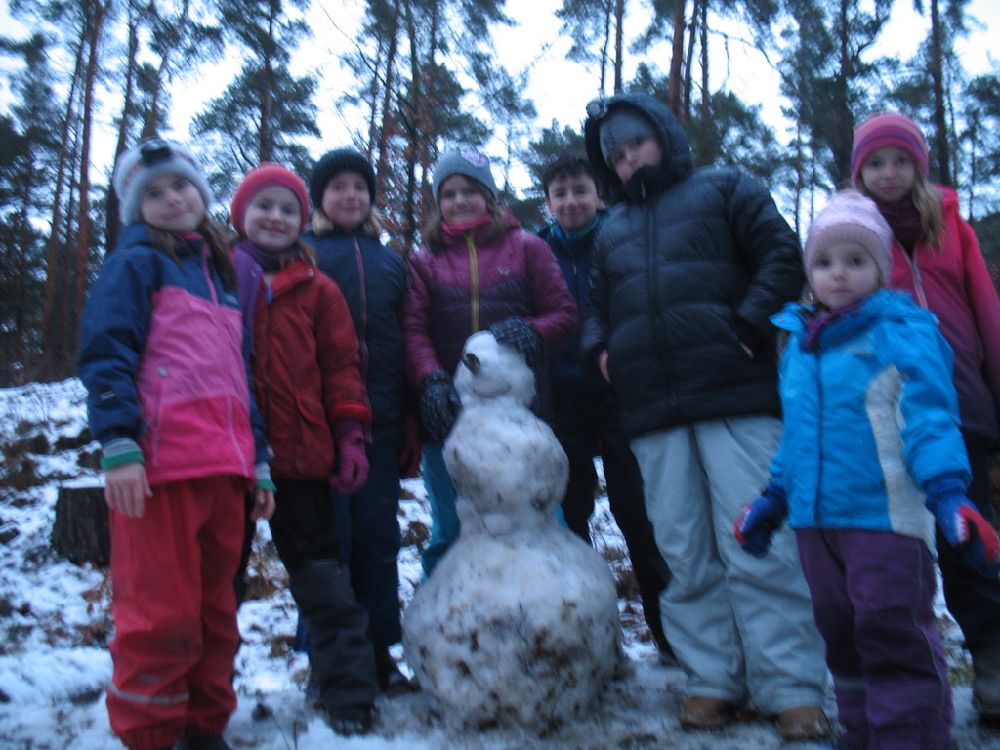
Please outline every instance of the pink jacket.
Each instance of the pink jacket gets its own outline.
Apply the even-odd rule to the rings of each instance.
[[[937,186],[941,194],[945,228],[940,250],[920,243],[911,256],[894,241],[891,286],[911,293],[918,304],[937,314],[941,331],[954,351],[954,383],[959,396],[962,430],[995,440],[1000,436],[1000,300],[988,271],[974,229],[959,216],[958,197],[952,189]]]

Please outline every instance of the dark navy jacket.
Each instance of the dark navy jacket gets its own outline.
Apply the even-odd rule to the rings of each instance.
[[[570,416],[581,411],[581,405],[589,404],[596,406],[612,397],[612,389],[599,373],[584,363],[580,343],[580,337],[576,334],[553,358],[549,369],[557,421],[564,416]],[[593,242],[600,224],[580,237],[567,237],[558,225],[554,223],[541,229],[537,234],[552,248],[567,284],[569,291],[576,303],[581,319],[585,319],[589,312],[590,280],[592,265]],[[598,215],[600,223],[605,216],[602,212]]]
[[[398,442],[402,439],[406,398],[403,342],[400,321],[407,280],[403,259],[375,238],[363,233],[348,233],[335,228],[331,233],[316,237],[309,229],[302,238],[317,251],[319,268],[337,283],[349,307],[358,339],[362,377],[365,383],[372,413],[372,436],[375,441],[390,440]]]

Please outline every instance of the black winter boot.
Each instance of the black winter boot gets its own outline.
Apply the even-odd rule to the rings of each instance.
[[[375,663],[377,683],[380,691],[390,697],[418,690],[418,686],[401,672],[392,656],[387,648],[376,650],[375,655]]]
[[[373,724],[373,706],[363,705],[361,706],[350,706],[325,709],[325,720],[329,727],[336,733],[345,736],[365,735],[371,732]]]

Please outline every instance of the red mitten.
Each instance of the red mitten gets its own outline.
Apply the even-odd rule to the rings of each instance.
[[[354,421],[344,421],[335,425],[334,436],[337,449],[337,470],[335,475],[330,478],[330,486],[336,491],[342,494],[352,494],[362,488],[367,480],[369,466],[367,461],[363,429],[361,423]]]
[[[401,478],[405,479],[419,477],[421,458],[421,446],[419,428],[419,422],[415,414],[408,414],[405,418],[403,440],[399,453],[398,462]]]

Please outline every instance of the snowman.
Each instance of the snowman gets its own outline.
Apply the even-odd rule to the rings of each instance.
[[[479,332],[468,339],[454,380],[464,408],[444,446],[444,459],[457,491],[461,534],[404,612],[404,646],[408,661],[423,688],[445,706],[451,718],[468,726],[513,725],[545,732],[585,710],[602,691],[617,667],[620,628],[614,580],[603,559],[555,518],[555,509],[565,492],[569,462],[551,429],[528,409],[534,395],[534,376],[520,353],[498,343],[489,332]]]

